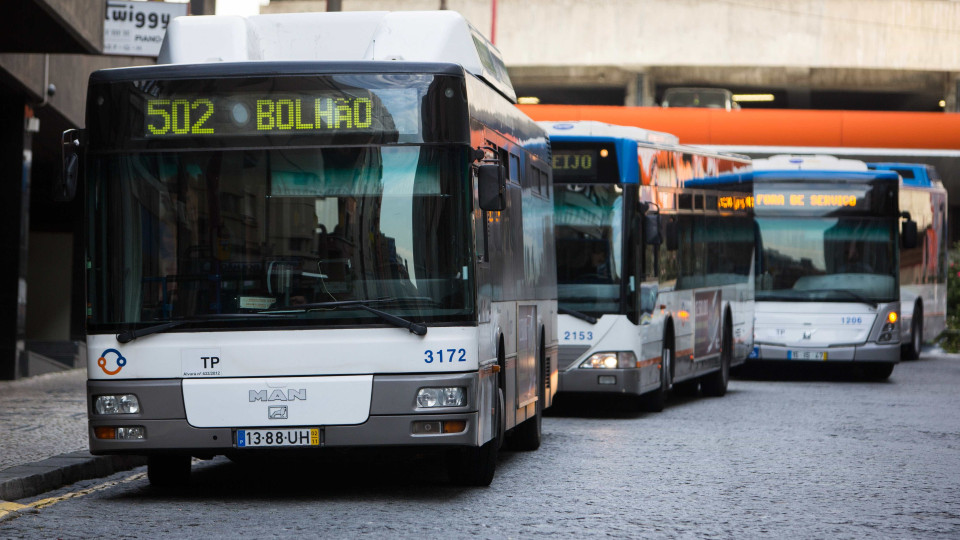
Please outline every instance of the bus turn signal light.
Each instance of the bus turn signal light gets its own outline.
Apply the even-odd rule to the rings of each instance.
[[[95,427],[94,429],[97,439],[116,439],[116,428],[112,427],[104,427]]]
[[[889,312],[887,318],[889,323],[894,323],[898,320],[898,316],[897,312]]]

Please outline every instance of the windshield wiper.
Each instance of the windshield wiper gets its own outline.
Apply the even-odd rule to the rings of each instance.
[[[272,314],[268,313],[238,313],[234,314],[224,314],[200,315],[188,318],[178,319],[143,328],[131,330],[117,334],[116,338],[119,343],[125,344],[139,337],[143,337],[149,335],[163,332],[190,323],[226,320],[245,319],[283,316],[283,313]]]
[[[591,324],[596,324],[598,321],[598,319],[594,317],[578,311],[567,308],[562,307],[558,307],[558,313],[565,314],[572,316],[576,318],[587,322]]]
[[[422,336],[427,334],[427,325],[410,321],[372,307],[368,304],[397,303],[412,300],[418,301],[431,300],[426,297],[392,298],[390,297],[364,301],[356,300],[335,301],[284,306],[258,312],[263,314],[276,313],[292,313],[307,312],[312,310],[329,309],[356,308],[365,310],[396,326],[404,328],[417,335]]]

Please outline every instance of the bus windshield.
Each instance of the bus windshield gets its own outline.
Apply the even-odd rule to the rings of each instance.
[[[623,191],[620,186],[609,184],[594,184],[584,185],[558,184],[555,190],[555,208],[559,306],[588,314],[621,313],[621,291],[622,267],[621,247],[623,243]]]
[[[90,228],[90,325],[101,330],[121,324],[126,326],[221,314],[253,314],[303,305],[347,301],[378,301],[378,309],[423,322],[467,320],[474,314],[467,190],[467,158],[463,148],[413,145],[280,149],[155,152],[98,155],[93,162],[92,215],[97,218]],[[376,315],[362,309],[313,309],[272,321],[270,325],[349,324],[382,324]],[[229,325],[257,324],[256,317],[239,319]],[[209,317],[204,326],[217,327],[219,319]],[[395,306],[382,301],[397,298]]]
[[[757,217],[762,251],[761,259],[763,272],[756,281],[756,300],[761,301],[823,301],[846,302],[855,301],[886,302],[898,299],[896,242],[898,237],[894,220],[866,217],[838,217],[804,218]]]

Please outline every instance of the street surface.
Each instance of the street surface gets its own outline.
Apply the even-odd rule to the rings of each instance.
[[[960,357],[928,352],[920,361],[899,364],[888,382],[870,383],[832,372],[794,373],[773,378],[768,371],[754,371],[732,381],[724,398],[673,397],[664,412],[635,414],[610,411],[618,403],[607,400],[598,405],[568,400],[560,413],[544,420],[544,445],[535,453],[503,453],[491,488],[467,489],[447,486],[441,462],[429,456],[396,456],[380,453],[328,457],[309,469],[292,463],[238,465],[222,458],[195,464],[191,487],[174,492],[150,488],[142,468],[72,485],[20,503],[58,496],[37,512],[0,523],[0,538],[285,537],[529,538],[533,537],[762,538],[959,538],[960,529]]]

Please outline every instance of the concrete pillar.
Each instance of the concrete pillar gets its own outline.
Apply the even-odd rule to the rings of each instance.
[[[24,346],[26,299],[26,278],[29,229],[30,171],[32,156],[30,145],[30,136],[26,129],[28,118],[33,116],[22,97],[9,96],[0,102],[0,183],[5,186],[3,195],[0,199],[0,244],[4,251],[0,268],[0,379],[14,379],[24,374],[19,360]]]
[[[625,94],[625,106],[652,106],[656,105],[654,100],[655,96],[653,77],[645,71],[641,71],[636,73],[634,77],[627,82]]]
[[[949,77],[944,94],[945,94],[945,103],[944,112],[960,112],[960,74],[955,74],[951,77]]]

